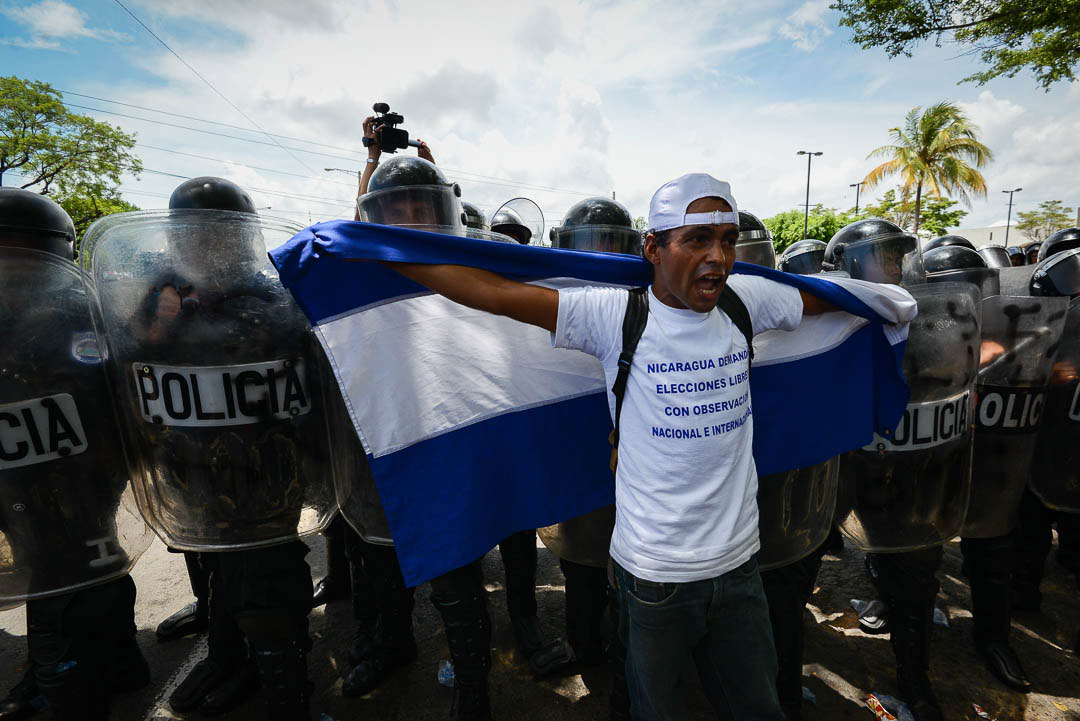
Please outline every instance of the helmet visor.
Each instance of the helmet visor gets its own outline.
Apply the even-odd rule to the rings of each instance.
[[[889,284],[908,285],[925,282],[926,276],[916,239],[912,236],[903,235],[875,239],[846,246],[841,257],[841,267],[836,269],[847,271],[853,279]]]
[[[443,226],[460,229],[464,226],[462,210],[452,186],[429,185],[425,186],[404,186],[391,188],[366,194],[357,199],[357,209],[361,220],[365,222],[417,229],[430,229]]]
[[[735,246],[736,260],[743,262],[775,269],[776,265],[775,249],[771,240],[763,239],[743,242],[741,239]]]
[[[1055,255],[1056,261],[1048,262],[1036,271],[1032,278],[1031,283],[1033,294],[1070,297],[1080,294],[1080,250],[1073,250],[1059,256]]]
[[[554,235],[555,247],[559,248],[601,252],[640,255],[641,235],[638,230],[621,226],[585,225],[566,228],[556,228]]]
[[[785,272],[804,275],[813,275],[821,271],[825,248],[813,248],[792,254],[782,256],[779,262],[779,269]]]
[[[978,287],[983,298],[1001,294],[999,273],[997,268],[965,268],[954,270],[944,271],[927,274],[927,283],[954,282],[965,282],[973,284]]]

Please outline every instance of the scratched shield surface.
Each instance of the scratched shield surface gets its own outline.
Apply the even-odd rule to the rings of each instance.
[[[174,548],[189,550],[229,550],[282,543],[323,529],[335,511],[332,457],[323,392],[333,385],[327,364],[308,324],[268,261],[267,250],[287,240],[300,229],[287,223],[226,211],[186,210],[113,215],[93,225],[83,243],[83,261],[98,287],[101,321],[98,331],[107,350],[107,368],[115,388],[139,507],[159,536]]]
[[[976,286],[966,283],[936,283],[907,287],[918,304],[918,315],[911,325],[902,367],[911,389],[910,402],[898,424],[888,436],[875,436],[869,445],[840,457],[840,498],[837,519],[842,532],[865,551],[882,552],[914,550],[939,545],[955,536],[962,525],[969,499],[973,434],[971,429],[980,340],[980,294]]]
[[[137,511],[122,454],[122,445],[94,331],[88,294],[92,292],[75,264],[55,255],[26,249],[0,248],[0,324],[5,330],[5,341],[0,348],[0,609],[25,601],[75,591],[109,581],[127,573],[154,538]]]

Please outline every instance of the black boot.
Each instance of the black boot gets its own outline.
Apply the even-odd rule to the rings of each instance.
[[[115,648],[111,689],[113,693],[129,693],[143,688],[150,683],[150,670],[149,665],[134,637],[119,641]]]
[[[201,715],[210,717],[224,715],[236,709],[251,697],[259,688],[259,679],[254,660],[246,658],[233,673],[224,681],[204,695],[197,709]]]
[[[351,696],[364,695],[372,690],[394,670],[410,663],[418,657],[412,624],[415,590],[406,587],[394,548],[361,542],[350,547],[350,562],[353,567],[353,596],[354,614],[357,624],[349,657],[352,666],[343,683],[343,694]]]
[[[535,581],[537,562],[536,533],[532,528],[513,534],[500,542],[499,548],[504,567],[507,607],[516,644],[519,650],[527,660],[545,646],[538,619],[535,595]]]
[[[900,698],[908,705],[916,721],[943,721],[943,714],[928,677],[929,663],[929,636],[932,623],[933,602],[903,602],[896,599],[888,599],[889,621],[891,632],[891,641],[897,661],[897,681]]]
[[[1010,583],[1013,564],[1013,538],[1005,537],[984,539],[962,539],[964,562],[963,569],[968,578],[971,591],[975,645],[990,671],[1006,686],[1025,693],[1031,690],[1031,684],[1016,653],[1009,644],[1011,621],[1011,601],[1013,590]]]
[[[315,584],[313,595],[313,607],[323,606],[327,603],[347,598],[350,590],[350,570],[345,547],[345,534],[352,530],[347,528],[344,519],[339,515],[330,525],[324,533],[327,551],[327,574]]]
[[[255,650],[254,654],[266,710],[266,721],[306,721],[310,720],[309,701],[313,686],[307,679],[307,654],[310,649],[310,643],[296,642],[281,648],[266,648]]]
[[[159,642],[169,642],[191,635],[204,632],[207,628],[209,615],[207,601],[209,593],[209,574],[201,561],[200,554],[192,552],[184,552],[185,562],[191,587],[197,600],[169,616],[157,626],[156,635]]]
[[[451,718],[457,721],[491,721],[492,717],[486,679],[478,683],[464,683],[455,681],[453,701],[451,707]]]
[[[238,688],[232,678],[244,672],[244,666],[250,663],[246,645],[234,619],[214,604],[210,614],[209,631],[209,649],[207,657],[198,663],[170,696],[169,704],[176,713],[187,713],[201,707],[211,693],[220,688]],[[211,706],[216,707],[223,705],[221,692],[214,694],[215,698]],[[231,702],[235,707],[244,699],[234,698]]]
[[[396,622],[397,627],[393,628],[393,620],[387,626],[380,622],[380,627],[376,635],[377,639],[371,652],[351,669],[343,682],[342,691],[345,696],[359,696],[370,692],[395,670],[412,662],[417,658],[418,652],[411,625],[411,608],[408,626]]]
[[[45,708],[45,700],[39,695],[34,674],[34,664],[28,661],[27,669],[19,683],[12,688],[4,699],[0,701],[0,721],[20,721],[29,718],[39,711]]]
[[[455,701],[453,718],[459,721],[487,721],[491,718],[487,689],[487,679],[491,666],[491,623],[488,614],[485,594],[482,584],[482,571],[478,561],[432,580],[431,601],[442,617],[455,673]]]
[[[803,616],[826,548],[822,547],[802,560],[761,573],[762,582],[768,605],[778,663],[777,690],[781,707],[788,721],[801,721],[802,689],[802,665],[804,646]]]

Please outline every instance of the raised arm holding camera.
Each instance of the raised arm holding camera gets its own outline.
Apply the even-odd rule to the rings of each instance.
[[[409,140],[407,131],[395,126],[405,120],[400,114],[390,113],[388,103],[375,103],[372,108],[378,115],[366,117],[363,123],[363,144],[368,150],[368,157],[359,180],[358,197],[366,194],[371,175],[378,166],[384,149],[392,153],[405,147],[416,147],[418,156],[434,164],[434,159],[427,144],[420,139]],[[354,213],[354,220],[361,220],[357,209]]]

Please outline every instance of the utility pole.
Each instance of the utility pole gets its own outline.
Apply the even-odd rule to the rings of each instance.
[[[809,203],[810,177],[812,157],[824,155],[819,151],[811,151],[799,150],[796,155],[806,155],[808,159],[807,181],[806,192],[806,201],[804,217],[804,228],[803,239],[807,238]]]
[[[859,208],[859,203],[861,186],[866,181],[861,181],[857,183],[850,184],[849,187],[856,187],[856,193],[855,216],[858,216]]]
[[[1012,190],[1004,190],[1000,192],[1009,194],[1009,200],[1007,224],[1006,228],[1005,245],[1008,246],[1009,231],[1011,223],[1011,212],[1013,205],[1013,193],[1022,191],[1022,188],[1019,187]]]

